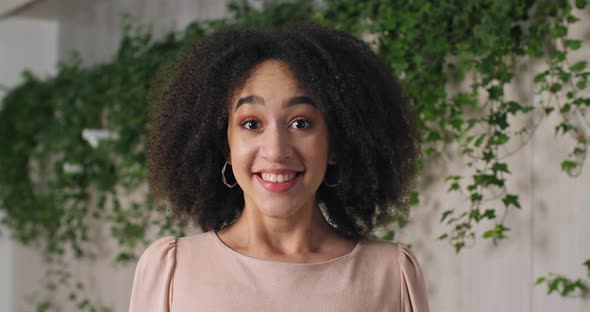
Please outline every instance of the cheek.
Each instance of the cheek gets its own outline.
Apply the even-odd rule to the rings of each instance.
[[[228,141],[230,151],[231,163],[235,168],[239,168],[250,167],[256,152],[256,144],[251,144],[245,140],[237,138],[234,138],[232,141],[231,135]]]
[[[307,144],[302,144],[300,148],[299,149],[303,155],[307,158],[315,160],[314,164],[326,157],[323,155],[328,153],[324,151],[326,149],[324,144],[321,143],[317,141],[314,141]]]
[[[304,156],[306,158],[310,161],[313,166],[319,168],[327,166],[328,156],[328,140],[325,135],[321,134],[310,138],[306,140],[301,144],[299,149]]]

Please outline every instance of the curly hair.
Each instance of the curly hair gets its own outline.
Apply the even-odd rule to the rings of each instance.
[[[228,153],[227,132],[230,102],[233,95],[245,82],[256,65],[266,60],[277,60],[288,64],[298,82],[317,98],[329,130],[330,152],[337,160],[336,168],[328,169],[339,177],[340,181],[336,187],[319,186],[318,199],[327,220],[339,234],[352,239],[367,238],[377,222],[396,210],[406,212],[408,207],[408,198],[413,186],[416,164],[421,155],[419,138],[414,115],[389,67],[373,52],[369,45],[349,34],[314,24],[288,26],[278,29],[248,29],[228,28],[209,35],[183,52],[174,65],[174,73],[156,104],[158,111],[148,150],[151,189],[159,199],[167,199],[175,216],[191,220],[205,231],[222,229],[232,224],[241,213],[244,204],[243,191],[238,187],[230,189],[223,184],[220,174]]]

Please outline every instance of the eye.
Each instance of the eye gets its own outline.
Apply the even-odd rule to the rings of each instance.
[[[311,127],[311,121],[310,121],[306,119],[297,119],[293,121],[290,126],[291,128],[300,129],[306,129]]]
[[[241,125],[243,128],[251,130],[255,130],[260,128],[260,124],[258,121],[254,120],[248,120],[244,122]]]

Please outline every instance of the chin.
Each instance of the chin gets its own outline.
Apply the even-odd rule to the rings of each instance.
[[[294,215],[298,213],[303,205],[302,203],[296,203],[292,201],[276,200],[278,201],[267,200],[263,204],[257,205],[258,209],[264,216],[274,218],[286,218]]]

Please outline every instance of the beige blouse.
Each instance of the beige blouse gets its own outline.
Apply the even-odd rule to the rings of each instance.
[[[194,311],[202,312],[269,311],[281,311],[372,312],[376,311],[405,312],[429,312],[423,274],[415,257],[403,244],[380,241],[360,241],[350,253],[328,261],[313,263],[288,263],[263,260],[241,254],[226,246],[214,232],[210,232],[177,239],[170,237],[157,240],[141,256],[136,269],[130,306],[130,312],[171,311],[177,312]]]

